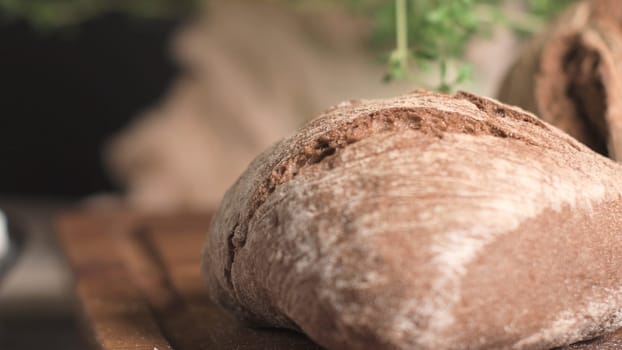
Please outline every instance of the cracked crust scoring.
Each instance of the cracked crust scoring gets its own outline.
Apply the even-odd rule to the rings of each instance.
[[[212,297],[240,317],[255,324],[300,329],[321,345],[334,349],[471,349],[475,348],[534,349],[564,345],[620,327],[622,319],[615,311],[622,306],[621,273],[615,268],[621,260],[616,253],[622,246],[614,236],[622,226],[619,201],[622,187],[616,180],[621,167],[594,153],[561,132],[520,109],[465,93],[450,96],[419,91],[392,99],[348,102],[335,107],[259,156],[226,195],[213,222],[204,252],[203,269]]]

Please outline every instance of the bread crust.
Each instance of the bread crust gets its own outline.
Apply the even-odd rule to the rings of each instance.
[[[570,344],[622,327],[622,270],[622,243],[617,232],[622,228],[620,166],[595,153],[562,132],[521,109],[462,92],[454,96],[418,91],[392,99],[351,101],[336,106],[260,155],[226,194],[212,224],[203,253],[203,270],[212,298],[239,317],[257,325],[283,327],[305,332],[311,339],[330,349],[541,349]]]

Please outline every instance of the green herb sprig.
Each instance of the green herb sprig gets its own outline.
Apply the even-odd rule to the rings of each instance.
[[[506,26],[523,35],[529,35],[542,29],[546,19],[556,14],[570,4],[574,0],[515,0],[525,11],[511,14],[505,12],[504,8],[505,0],[395,0],[394,5],[395,14],[393,22],[395,27],[396,47],[389,56],[388,70],[384,80],[402,79],[411,75],[410,65],[425,69],[436,65],[439,73],[438,84],[436,90],[446,92],[453,90],[456,86],[470,79],[472,75],[472,67],[464,58],[467,45],[474,38],[489,35],[496,26]],[[386,24],[386,20],[381,13],[377,23]],[[449,74],[450,69],[454,74]]]

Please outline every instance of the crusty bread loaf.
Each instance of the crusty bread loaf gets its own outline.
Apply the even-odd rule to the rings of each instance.
[[[212,298],[240,317],[256,325],[283,327],[304,331],[310,338],[329,349],[541,349],[568,344],[602,334],[622,325],[622,241],[618,235],[622,227],[622,167],[595,153],[557,129],[520,109],[465,93],[450,96],[420,91],[392,99],[348,102],[335,107],[259,156],[227,193],[212,224],[204,251],[203,270]]]

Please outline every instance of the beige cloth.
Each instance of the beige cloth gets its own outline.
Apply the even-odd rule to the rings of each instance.
[[[142,114],[124,131],[110,143],[105,156],[111,172],[128,190],[130,202],[145,210],[166,211],[176,209],[209,209],[215,207],[225,191],[235,180],[251,160],[272,143],[296,129],[305,120],[335,104],[353,98],[379,98],[397,95],[421,86],[424,77],[386,84],[381,81],[386,68],[375,52],[364,47],[369,25],[339,12],[315,10],[301,11],[272,4],[268,1],[210,1],[206,13],[178,33],[172,45],[175,58],[180,62],[183,72],[160,104]],[[510,44],[498,45],[475,43],[475,57],[486,57],[476,69],[477,79],[484,88],[466,87],[485,94],[498,78],[503,62],[498,53],[482,56],[480,52],[501,47],[508,53],[513,41],[505,35],[500,40]],[[497,59],[498,65],[490,65],[490,57]],[[430,72],[429,76],[436,79],[436,73]]]

